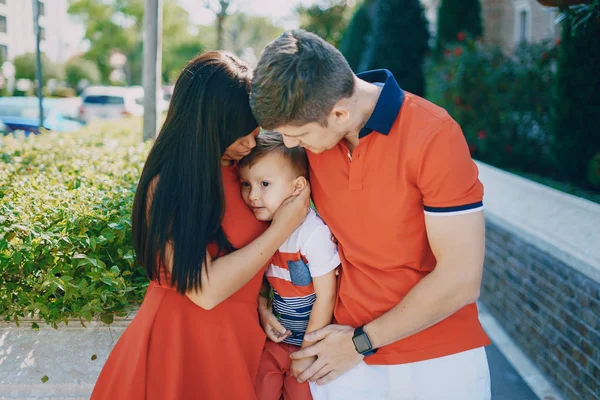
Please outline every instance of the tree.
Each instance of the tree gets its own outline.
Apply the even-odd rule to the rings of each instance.
[[[354,14],[348,26],[344,32],[340,41],[340,50],[354,71],[357,72],[367,44],[367,39],[371,31],[371,23],[368,11],[369,4],[365,1],[357,10]]]
[[[164,48],[163,46],[162,71],[163,82],[174,82],[184,66],[189,61],[204,50],[203,46],[197,39],[192,39]]]
[[[73,58],[68,61],[65,67],[66,79],[67,84],[71,87],[77,89],[79,84],[82,80],[86,80],[90,83],[94,84],[100,82],[100,73],[96,64],[84,58],[79,57],[77,58]]]
[[[13,63],[15,67],[15,79],[26,79],[34,81],[36,80],[36,57],[35,53],[27,53],[22,55],[21,55],[14,58]],[[42,57],[43,85],[50,79],[62,79],[64,76],[64,72],[61,66],[53,64],[44,53]]]
[[[323,0],[318,3],[310,7],[298,6],[297,11],[300,18],[300,24],[301,28],[314,33],[318,35],[335,46],[338,47],[342,34],[348,23],[350,6],[348,5],[349,1],[345,0]]]
[[[216,43],[217,49],[223,49],[224,43],[224,24],[226,19],[228,15],[228,10],[233,0],[204,0],[204,7],[208,9],[214,13],[216,17],[216,21],[217,41]]]
[[[257,56],[267,44],[283,33],[284,29],[272,24],[269,18],[260,16],[250,16],[243,13],[235,13],[229,17],[224,27],[225,40],[224,41],[224,48],[239,55],[243,55],[248,49],[252,49],[253,53]]]
[[[600,151],[600,136],[597,131],[600,124],[600,74],[600,51],[600,8],[597,9],[598,13],[588,20],[582,20],[581,13],[577,13],[581,8],[565,11],[562,27],[562,37],[560,43],[553,111],[552,130],[552,150],[559,177],[583,185],[592,185],[594,181],[588,173]],[[595,167],[594,174],[599,170]]]
[[[444,47],[451,43],[464,40],[463,35],[476,38],[482,35],[481,5],[479,0],[442,0],[438,12],[437,27],[436,48],[438,52],[442,51]]]
[[[370,46],[372,47],[372,51],[365,62],[367,69],[387,68],[391,71],[402,88],[417,95],[424,96],[425,89],[424,66],[424,59],[428,49],[429,33],[423,7],[419,0],[379,0],[377,7],[378,21],[373,24],[374,28],[372,33]]]
[[[102,82],[109,83],[109,76],[112,70],[110,63],[110,56],[116,49],[127,57],[126,73],[128,85],[141,84],[143,45],[143,26],[144,0],[112,0],[112,2],[93,0],[71,0],[68,12],[81,20],[86,27],[85,37],[90,43],[90,48],[84,57],[97,65],[100,72]],[[197,39],[192,37],[188,31],[189,25],[189,13],[180,6],[176,0],[164,0],[163,13],[163,61],[168,56],[181,54],[181,58],[169,59],[168,64],[169,71],[183,66],[187,60],[187,54],[170,50],[180,48],[180,43],[190,43]]]
[[[141,40],[141,24],[143,12],[143,0],[118,0],[111,3],[94,0],[71,0],[68,13],[79,18],[86,28],[85,37],[90,43],[90,47],[84,57],[98,65],[102,82],[108,82],[112,68],[110,64],[110,56],[113,51],[117,50],[126,55],[129,61],[131,53],[135,50],[137,41]]]

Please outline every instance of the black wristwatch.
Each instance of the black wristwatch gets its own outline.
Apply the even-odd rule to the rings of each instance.
[[[367,335],[363,329],[364,325],[355,329],[353,339],[352,338],[356,351],[364,356],[368,356],[376,353],[378,349],[373,349],[370,341]]]

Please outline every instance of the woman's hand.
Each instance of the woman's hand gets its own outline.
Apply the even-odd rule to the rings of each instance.
[[[310,188],[308,184],[303,188],[301,189],[297,195],[294,195],[284,201],[274,214],[271,225],[275,226],[289,234],[287,236],[291,235],[294,231],[305,219],[309,211],[310,205]]]

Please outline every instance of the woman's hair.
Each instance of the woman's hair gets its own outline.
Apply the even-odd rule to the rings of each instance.
[[[162,266],[166,266],[166,245],[171,244],[173,251],[173,260],[171,284],[181,293],[201,287],[201,268],[206,259],[206,250],[209,243],[217,243],[219,251],[233,249],[221,226],[225,208],[224,191],[222,185],[221,158],[226,148],[239,138],[248,135],[258,126],[249,106],[249,95],[252,76],[251,68],[231,54],[224,52],[205,52],[189,62],[180,74],[175,85],[166,119],[145,163],[135,196],[132,214],[133,245],[139,262],[146,268],[149,279],[160,279]]]

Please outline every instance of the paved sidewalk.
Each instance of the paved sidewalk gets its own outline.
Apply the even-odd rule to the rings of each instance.
[[[0,325],[0,400],[28,399],[32,400],[71,399],[87,399],[92,391],[94,383],[111,349],[124,330],[127,322],[118,321],[109,328],[100,324],[89,324],[88,328],[78,327],[75,322],[68,327],[62,327],[58,330],[41,326],[38,332],[30,329],[31,323],[23,323],[21,328],[10,327],[6,324]],[[493,400],[537,400],[538,398],[523,379],[496,346],[492,345],[487,350],[491,373]],[[44,376],[49,377],[46,383],[41,382]]]

